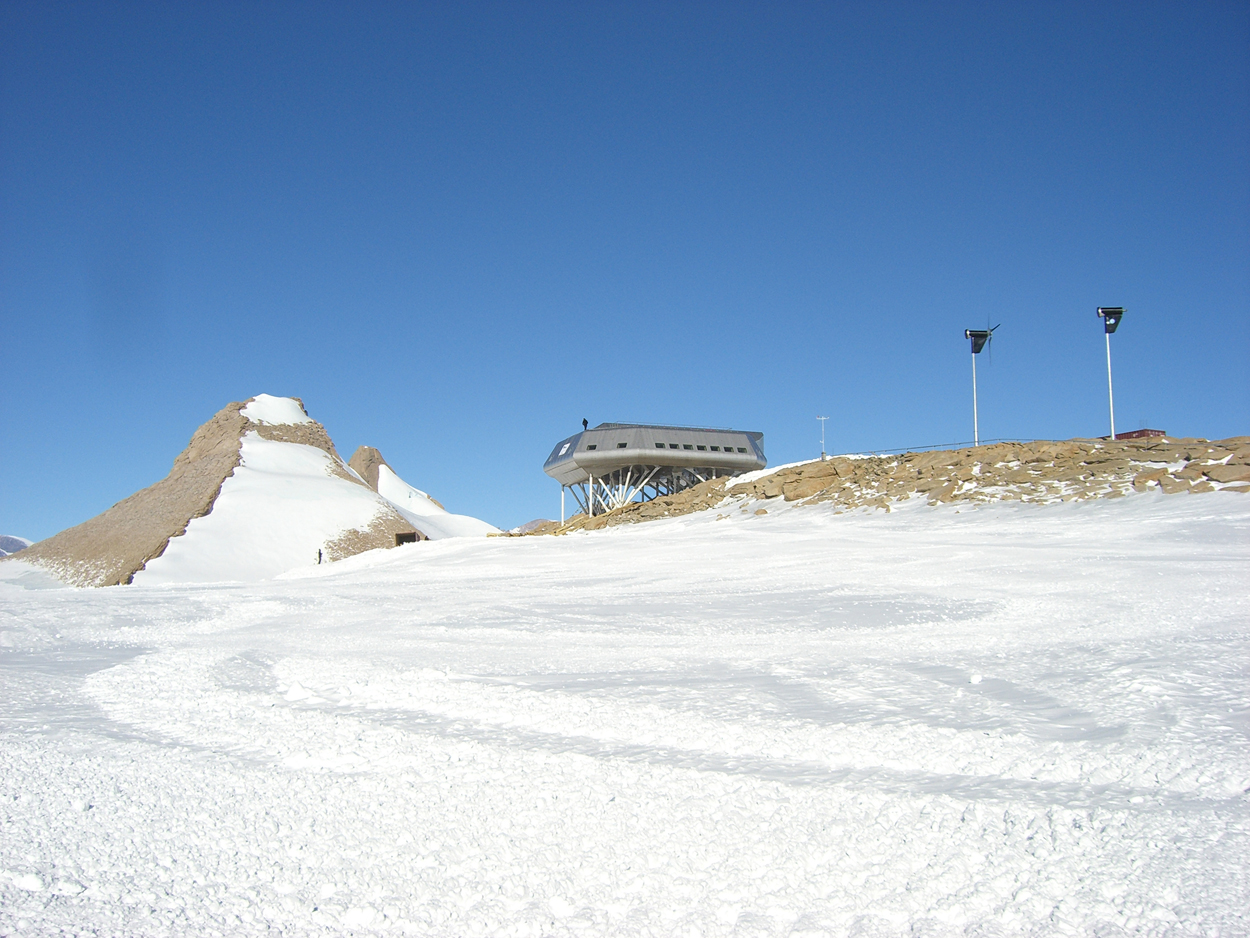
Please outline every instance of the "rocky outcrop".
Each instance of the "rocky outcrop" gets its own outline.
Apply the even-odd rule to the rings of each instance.
[[[349,467],[359,475],[371,489],[377,492],[379,470],[381,466],[388,466],[380,451],[373,447],[361,446],[355,452],[348,463]]]
[[[562,526],[554,522],[531,533],[560,533],[677,516],[724,506],[730,500],[744,503],[778,498],[786,502],[831,503],[835,509],[884,508],[910,498],[923,498],[930,504],[1007,501],[1050,502],[1119,497],[1133,491],[1159,490],[1166,494],[1227,490],[1250,493],[1250,436],[1215,441],[1153,437],[1137,440],[1081,440],[1005,443],[966,449],[865,457],[836,457],[783,469],[743,483],[731,479],[711,480],[678,494],[643,503],[635,503],[593,519],[579,514]]]
[[[20,559],[42,566],[66,582],[81,586],[99,586],[129,583],[136,572],[164,551],[169,539],[184,533],[190,521],[209,513],[224,481],[239,463],[240,441],[250,422],[239,413],[246,402],[232,402],[196,431],[186,449],[176,459],[167,478],[126,498],[99,515],[29,547]]]
[[[295,424],[256,423],[241,413],[250,401],[230,403],[196,431],[186,449],[176,458],[169,476],[121,501],[94,518],[37,543],[22,552],[20,560],[43,567],[68,584],[80,586],[127,585],[146,564],[164,552],[171,538],[184,534],[190,522],[210,513],[225,481],[239,464],[241,441],[246,432],[255,432],[264,439],[315,446],[331,456],[331,471],[356,485],[362,484],[345,467],[324,427],[314,421]],[[333,558],[379,547],[394,547],[396,533],[416,531],[394,509],[384,505],[369,531],[351,532],[329,547]]]

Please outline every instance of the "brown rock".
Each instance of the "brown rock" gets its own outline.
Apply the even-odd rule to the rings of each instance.
[[[808,498],[818,494],[828,487],[830,480],[821,478],[811,478],[787,483],[783,485],[783,494],[786,501],[793,501]]]
[[[1189,491],[1190,486],[1189,479],[1177,478],[1171,475],[1164,475],[1158,480],[1161,490],[1166,494],[1172,494]]]
[[[1208,478],[1220,483],[1233,483],[1250,482],[1250,466],[1228,464],[1230,465],[1216,465],[1202,468],[1202,473]]]
[[[1168,474],[1166,468],[1157,468],[1140,471],[1134,476],[1132,482],[1133,487],[1139,491],[1142,491],[1149,487],[1150,483],[1159,481],[1164,476]]]
[[[372,490],[377,491],[380,466],[389,466],[376,448],[361,445],[353,455],[348,464],[365,482]]]

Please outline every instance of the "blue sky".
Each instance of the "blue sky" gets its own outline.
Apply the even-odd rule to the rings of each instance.
[[[1128,307],[1113,344],[1118,430],[1147,426],[1211,439],[1250,431],[1250,7],[1243,3],[420,4],[4,4],[0,7],[0,443],[5,457],[0,532],[41,539],[162,478],[197,426],[227,403],[261,393],[300,396],[346,457],[361,443],[377,446],[401,475],[457,510],[508,526],[558,512],[558,486],[540,471],[551,445],[587,419],[723,426],[762,431],[773,464],[816,456],[823,413],[831,453],[970,440],[970,356],[962,330],[1003,323],[978,370],[982,437],[1063,438],[1107,433],[1106,372],[1097,305]]]

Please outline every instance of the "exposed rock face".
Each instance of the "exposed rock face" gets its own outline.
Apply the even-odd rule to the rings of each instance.
[[[397,512],[392,510],[379,514],[366,530],[349,529],[326,545],[325,556],[328,561],[333,562],[369,550],[383,548],[388,549],[397,546],[395,535],[401,533],[414,535],[417,541],[428,540],[425,534],[417,530]]]
[[[362,446],[356,450],[348,464],[374,491],[378,491],[378,483],[379,467],[384,466],[389,466],[378,449],[372,447]]]
[[[190,521],[210,513],[226,478],[232,475],[240,460],[240,446],[243,435],[252,430],[265,439],[315,446],[330,455],[334,474],[357,485],[362,484],[346,470],[323,426],[315,422],[285,425],[253,422],[240,412],[251,401],[230,403],[196,431],[186,449],[176,458],[169,476],[125,499],[94,518],[37,543],[22,552],[20,559],[45,568],[62,580],[76,586],[127,585],[148,562],[164,553],[170,539],[184,534]],[[384,506],[368,532],[348,532],[328,548],[332,559],[379,547],[394,547],[394,534],[416,530],[389,506]]]
[[[592,519],[580,514],[562,526],[553,522],[531,533],[561,533],[682,515],[722,506],[731,498],[743,503],[772,498],[809,503],[831,502],[839,509],[874,507],[889,510],[891,504],[913,497],[924,497],[930,504],[1003,501],[1048,502],[1119,496],[1155,488],[1167,494],[1224,490],[1250,492],[1250,436],[1217,441],[1153,437],[1135,440],[1082,440],[1006,443],[967,449],[860,458],[836,457],[781,470],[749,482],[735,483],[734,479],[711,480],[676,495],[631,505]]]
[[[195,432],[187,448],[177,457],[167,478],[130,496],[94,518],[37,543],[24,551],[21,559],[45,567],[66,582],[81,586],[100,586],[129,583],[136,572],[164,551],[169,539],[185,532],[188,522],[209,513],[223,482],[239,463],[240,439],[250,423],[239,412],[246,402],[234,402],[225,407]]]

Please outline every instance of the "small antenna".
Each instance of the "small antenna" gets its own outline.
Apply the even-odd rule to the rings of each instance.
[[[821,423],[821,460],[824,461],[828,458],[825,451],[825,423],[829,418],[826,416],[817,416],[817,418]]]

